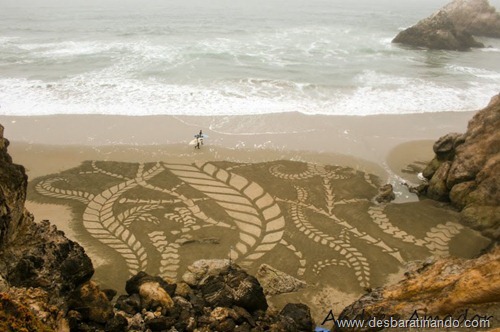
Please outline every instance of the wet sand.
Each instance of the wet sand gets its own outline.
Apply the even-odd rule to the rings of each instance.
[[[285,113],[256,116],[191,117],[187,116],[161,116],[139,117],[95,115],[63,115],[28,117],[0,116],[0,123],[6,127],[5,134],[13,144],[10,150],[18,161],[41,175],[40,167],[62,168],[65,164],[75,164],[86,158],[112,159],[134,161],[170,158],[191,161],[228,159],[242,161],[287,159],[329,161],[333,163],[347,163],[357,165],[355,159],[360,159],[359,167],[370,162],[375,164],[374,169],[381,168],[388,172],[387,159],[392,150],[403,143],[426,140],[432,141],[449,132],[464,132],[474,112],[446,112],[404,115],[379,115],[362,117],[309,115],[294,113]],[[209,136],[203,149],[196,151],[187,144],[200,129]],[[50,163],[29,167],[34,154],[43,154],[45,158],[51,158]],[[400,150],[392,159],[402,155],[408,160],[414,153],[414,148]]]
[[[338,310],[363,293],[363,287],[379,286],[390,280],[397,280],[404,270],[405,262],[441,254],[472,256],[489,243],[486,239],[460,225],[456,213],[438,203],[427,201],[420,202],[400,183],[418,181],[415,174],[424,163],[432,158],[432,143],[447,132],[464,132],[472,113],[437,113],[433,114],[358,117],[307,116],[299,114],[282,114],[248,117],[180,117],[168,116],[146,117],[96,116],[0,117],[14,162],[24,165],[31,181],[27,207],[38,220],[49,219],[86,248],[96,267],[96,279],[105,286],[120,289],[130,272],[143,268],[150,272],[179,277],[192,259],[238,257],[254,274],[261,263],[269,264],[307,282],[308,286],[300,292],[275,296],[271,301],[278,306],[287,301],[302,301],[311,306],[317,321],[331,309]],[[92,231],[108,222],[123,222],[144,250],[128,252],[115,248]],[[114,209],[110,221],[91,217],[100,196],[109,198],[119,178],[132,186],[108,204]],[[394,204],[378,205],[373,201],[378,185],[389,182],[394,185],[398,198]],[[199,151],[187,144],[201,128],[209,137]],[[148,210],[134,223],[128,224],[122,213],[146,206]],[[148,263],[130,258],[143,252],[148,254]],[[344,251],[347,246],[359,254],[355,260]],[[162,254],[165,250],[176,253],[174,258]],[[168,250],[161,245],[162,241],[171,245]],[[155,177],[149,178],[148,171],[155,172]],[[192,205],[201,207],[202,215]],[[168,200],[178,203],[165,205]],[[135,175],[139,180],[129,182]],[[185,205],[174,209],[175,204]]]

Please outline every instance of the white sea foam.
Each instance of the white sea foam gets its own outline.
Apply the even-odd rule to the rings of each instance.
[[[500,52],[500,48],[491,47],[487,47],[485,48],[481,48],[480,51],[485,52],[493,52],[497,53]]]
[[[80,114],[111,114],[134,115],[172,114],[181,115],[225,115],[258,114],[285,112],[300,112],[308,114],[349,115],[394,114],[445,111],[474,110],[484,106],[495,91],[496,85],[485,86],[479,85],[462,90],[441,86],[421,80],[412,80],[401,78],[379,77],[372,73],[368,73],[359,80],[365,82],[355,89],[344,93],[332,90],[330,96],[320,92],[317,98],[311,98],[310,94],[304,93],[304,87],[293,82],[248,80],[238,84],[216,83],[201,85],[173,85],[158,83],[154,81],[108,79],[108,80],[73,79],[51,85],[41,81],[29,81],[21,79],[0,79],[1,114],[13,115]],[[366,84],[372,80],[377,81],[378,85]],[[314,90],[320,88],[308,87]]]
[[[481,68],[464,66],[454,65],[449,65],[446,67],[450,69],[453,71],[470,75],[481,78],[486,78],[495,80],[500,79],[500,72],[497,72]]]
[[[470,110],[482,108],[493,94],[497,94],[500,69],[497,57],[498,46],[492,41],[494,47],[464,53],[414,50],[400,47],[391,42],[399,27],[422,18],[414,13],[402,12],[392,7],[366,9],[365,5],[354,2],[337,2],[326,10],[323,0],[311,0],[307,7],[300,10],[287,1],[285,6],[272,2],[258,10],[242,13],[237,2],[204,5],[203,10],[162,2],[155,8],[130,4],[134,10],[103,4],[84,13],[79,20],[67,20],[80,12],[70,7],[55,7],[48,10],[33,4],[19,11],[0,11],[0,30],[6,31],[6,36],[0,38],[0,115],[83,114],[112,114],[135,115],[166,114],[217,115],[256,114],[284,112],[300,112],[308,114],[339,114],[358,115]]]

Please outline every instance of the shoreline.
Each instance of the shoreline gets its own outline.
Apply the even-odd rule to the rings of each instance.
[[[401,144],[413,141],[435,140],[450,132],[465,132],[468,122],[475,112],[439,112],[418,114],[357,116],[338,116],[306,115],[298,113],[284,113],[250,116],[208,116],[204,117],[182,116],[146,116],[82,115],[18,116],[0,116],[0,121],[5,127],[6,135],[12,143],[11,150],[16,150],[16,143],[81,149],[90,148],[99,153],[102,149],[108,155],[116,148],[151,150],[147,153],[158,153],[170,149],[180,157],[195,158],[211,153],[213,157],[220,158],[217,149],[227,149],[224,153],[243,152],[240,157],[249,151],[280,153],[287,156],[291,153],[300,156],[310,153],[343,155],[382,165],[386,164],[387,158],[393,149]],[[196,155],[187,144],[200,129],[209,136],[202,150]]]
[[[409,164],[420,164],[431,160],[433,156],[432,145],[438,138],[450,132],[465,132],[468,122],[475,112],[437,112],[416,114],[357,116],[340,116],[306,115],[299,113],[281,113],[251,116],[143,116],[87,115],[13,116],[0,116],[0,122],[6,127],[5,131],[11,142],[10,150],[15,162],[24,165],[30,178],[57,172],[77,166],[83,161],[91,159],[137,162],[166,160],[184,162],[225,160],[239,162],[250,162],[280,160],[291,160],[347,166],[378,175],[383,182],[391,183],[397,196],[396,202],[417,201],[416,196],[409,193],[403,183],[415,184],[419,182],[414,174],[401,172]],[[200,151],[187,144],[201,128],[209,137]],[[409,148],[397,149],[403,144],[408,144]]]

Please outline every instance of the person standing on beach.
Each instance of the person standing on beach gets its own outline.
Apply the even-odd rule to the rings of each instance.
[[[203,135],[202,130],[200,130],[198,135],[195,135],[195,136],[197,139],[197,143],[198,149],[200,148],[200,144],[203,145]]]
[[[201,149],[200,148],[200,144],[203,145],[203,137],[202,139],[203,135],[202,130],[200,130],[199,134],[195,135],[196,141],[196,143],[195,148]]]

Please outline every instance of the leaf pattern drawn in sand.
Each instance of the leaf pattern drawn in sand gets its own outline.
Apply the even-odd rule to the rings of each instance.
[[[195,258],[230,258],[243,267],[256,270],[259,264],[265,263],[278,266],[289,273],[309,280],[335,269],[349,271],[358,287],[370,287],[375,280],[381,280],[389,265],[401,265],[409,256],[409,252],[415,248],[426,254],[448,255],[450,241],[464,230],[461,226],[452,220],[441,222],[432,221],[418,234],[394,222],[386,210],[386,205],[376,205],[371,199],[377,192],[374,177],[366,173],[343,167],[286,161],[280,161],[257,164],[241,164],[225,162],[213,162],[185,164],[163,162],[143,164],[89,161],[74,169],[34,180],[30,185],[30,197],[41,202],[54,202],[72,205],[77,220],[93,241],[98,241],[123,259],[124,268],[131,274],[144,270],[152,274],[175,278]]]

